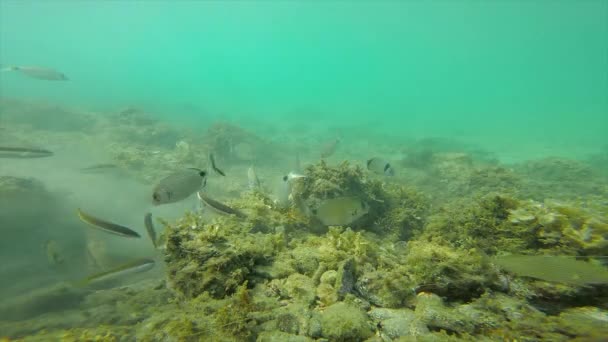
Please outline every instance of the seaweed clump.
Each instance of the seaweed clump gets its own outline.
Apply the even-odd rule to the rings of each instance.
[[[534,231],[526,227],[514,227],[509,220],[510,212],[518,207],[519,202],[511,197],[498,194],[491,194],[479,197],[474,200],[462,200],[453,202],[444,206],[435,214],[430,216],[421,238],[464,250],[473,248],[490,255],[495,254],[499,251],[519,251],[530,247],[534,242]]]
[[[280,247],[281,238],[271,234],[250,234],[251,225],[241,223],[236,217],[221,216],[207,223],[200,215],[190,213],[175,224],[166,226],[166,259],[169,275],[169,286],[179,294],[187,298],[193,298],[207,291],[213,298],[222,298],[231,294],[251,276],[255,265],[269,263],[275,249]]]
[[[356,197],[365,203],[369,208],[368,213],[358,220],[348,225],[354,228],[362,228],[366,230],[389,236],[395,240],[406,239],[422,228],[428,209],[428,203],[427,198],[413,188],[395,184],[388,184],[376,179],[370,178],[361,167],[352,165],[346,161],[334,167],[322,160],[318,163],[310,166],[306,169],[305,176],[301,181],[295,182],[292,194],[294,201],[304,214],[308,214],[308,210],[325,200],[340,197]]]

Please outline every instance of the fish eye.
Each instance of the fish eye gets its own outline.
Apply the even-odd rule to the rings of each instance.
[[[286,175],[287,176],[283,176],[283,181],[287,181],[288,180],[288,176]]]

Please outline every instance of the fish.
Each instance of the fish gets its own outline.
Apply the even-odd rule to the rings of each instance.
[[[253,166],[249,166],[247,173],[248,185],[250,190],[252,190],[259,189],[261,185],[260,181],[257,175]]]
[[[281,207],[287,207],[290,203],[291,195],[293,184],[295,180],[307,177],[307,176],[291,171],[287,175],[283,176],[280,183],[276,194],[277,198],[275,202],[277,204]]]
[[[325,144],[321,149],[321,158],[325,158],[329,157],[334,154],[341,139],[337,138]]]
[[[216,166],[215,159],[213,153],[210,153],[209,156],[209,158],[212,168],[214,171],[222,176],[225,176],[225,173]]]
[[[97,164],[91,165],[87,167],[81,168],[80,171],[85,172],[101,172],[118,168],[119,167],[115,164],[107,163],[100,163],[102,164]]]
[[[75,284],[79,287],[87,286],[89,285],[114,280],[130,275],[147,271],[153,268],[155,264],[154,260],[147,258],[143,258],[141,259],[137,259],[123,264],[106,271],[93,274],[83,279]]]
[[[61,249],[57,242],[52,239],[50,239],[45,242],[45,250],[47,257],[47,259],[50,265],[55,266],[61,265],[66,261],[61,252]]]
[[[375,157],[368,160],[367,161],[367,169],[374,173],[381,174],[388,176],[394,176],[395,173],[393,168],[392,167],[389,162],[381,158]]]
[[[188,197],[206,185],[207,172],[196,168],[190,168],[182,170],[175,171],[159,181],[153,189],[152,198],[153,205],[159,205],[177,202],[182,200]]]
[[[197,194],[199,200],[212,209],[216,212],[221,214],[228,215],[234,215],[240,218],[246,218],[247,216],[242,212],[210,198],[205,194],[201,191],[198,191]]]
[[[66,75],[54,69],[50,68],[34,66],[10,66],[2,69],[2,71],[17,71],[31,78],[53,81],[65,81],[69,80]]]
[[[290,172],[286,175],[283,177],[283,181],[288,182],[290,182],[296,179],[308,177],[305,175],[301,174],[291,171],[293,172]]]
[[[527,277],[538,279],[545,281],[581,286],[596,284],[608,284],[608,269],[600,265],[591,263],[566,256],[528,255],[505,255],[493,257],[493,262],[505,270],[518,276]]]
[[[347,196],[343,197],[338,197],[324,200],[317,206],[313,208],[309,208],[311,214],[318,219],[326,226],[342,226],[351,224],[369,212],[369,207],[366,202],[357,197],[351,196]]]
[[[0,158],[19,158],[23,159],[32,158],[39,158],[52,156],[54,153],[51,151],[44,149],[33,148],[17,147],[0,146]]]
[[[154,248],[157,248],[157,237],[155,229],[153,223],[152,218],[152,214],[148,212],[148,213],[145,214],[144,219],[144,224],[148,235],[153,244]]]
[[[133,238],[140,238],[140,235],[132,229],[107,221],[101,219],[90,215],[84,212],[79,208],[77,210],[79,218],[84,222],[90,225],[95,228],[102,230],[106,232],[124,237]]]
[[[287,175],[286,175],[281,178],[281,182],[278,186],[277,190],[275,203],[281,207],[287,207],[290,203],[290,198],[292,189],[292,185]]]

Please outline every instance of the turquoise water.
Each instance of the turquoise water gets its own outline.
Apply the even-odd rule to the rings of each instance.
[[[0,85],[3,96],[38,97],[105,110],[133,102],[153,108],[175,121],[205,121],[208,116],[183,110],[184,105],[204,109],[205,113],[248,117],[279,124],[294,120],[324,125],[366,123],[373,129],[408,136],[446,135],[470,138],[490,146],[504,142],[521,146],[542,144],[565,149],[575,146],[592,148],[606,144],[608,123],[608,4],[604,1],[501,1],[488,4],[474,1],[436,2],[398,2],[330,1],[309,3],[290,1],[220,2],[186,1],[174,2],[154,1],[138,2],[4,1],[0,4],[0,64],[50,66],[65,72],[72,80],[63,84],[36,82],[14,75],[3,74]]]
[[[0,341],[23,337],[27,341],[162,341],[276,341],[323,338],[330,341],[393,340],[426,336],[430,340],[477,340],[564,341],[608,336],[608,270],[608,1],[32,1],[0,0],[0,321]],[[67,74],[68,81],[50,81],[28,76],[10,66],[41,66]],[[569,269],[555,269],[551,256],[572,257]],[[104,222],[96,225],[77,215],[77,209]],[[580,269],[598,274],[585,278]],[[193,194],[204,190],[207,200]]]

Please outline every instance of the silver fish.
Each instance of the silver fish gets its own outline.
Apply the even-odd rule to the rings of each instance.
[[[276,204],[282,207],[286,207],[290,204],[293,182],[298,179],[303,178],[307,176],[296,173],[293,171],[286,175],[281,178],[281,182],[278,187],[276,195]]]
[[[81,168],[80,171],[84,173],[97,173],[115,170],[119,167],[115,164],[107,163],[103,163],[101,164],[96,164]]]
[[[66,75],[56,70],[49,68],[33,66],[11,66],[6,68],[2,69],[2,71],[17,71],[29,77],[43,80],[58,81],[65,81],[69,80]]]
[[[234,215],[240,218],[246,218],[247,216],[242,212],[226,205],[209,197],[201,191],[197,191],[197,196],[203,203],[214,211],[220,214],[227,215]]]
[[[97,283],[113,280],[133,274],[147,271],[154,267],[155,261],[151,259],[145,258],[143,259],[139,259],[126,263],[104,272],[98,273],[92,275],[87,277],[76,284],[78,286],[85,286]]]
[[[493,258],[494,263],[506,270],[519,276],[528,277],[547,281],[582,286],[593,284],[608,284],[608,269],[598,264],[595,264],[581,260],[577,260],[571,257],[565,256],[533,255],[502,255]]]
[[[256,172],[253,166],[249,166],[247,173],[248,183],[249,189],[252,190],[259,189],[261,184]]]
[[[308,177],[306,176],[292,171],[287,175],[283,177],[283,180],[289,182],[291,182],[296,179]]]
[[[45,149],[32,148],[18,147],[0,146],[0,158],[20,158],[24,159],[33,158],[39,158],[51,156],[53,155],[53,152]]]
[[[158,205],[177,202],[187,198],[206,184],[206,180],[207,172],[199,169],[191,168],[174,172],[159,181],[153,189],[152,199],[154,205]]]
[[[310,212],[326,226],[342,226],[351,224],[369,212],[369,206],[359,198],[351,196],[344,197],[338,197],[322,201],[319,205],[314,208],[310,208]]]
[[[367,161],[367,169],[374,173],[381,174],[388,176],[394,176],[395,173],[393,168],[392,167],[389,162],[381,158],[375,157],[368,160]]]
[[[337,138],[322,146],[321,153],[321,158],[325,158],[329,157],[334,154],[341,139]]]
[[[84,222],[90,225],[94,228],[102,230],[108,233],[118,235],[123,237],[132,238],[140,238],[140,235],[138,233],[127,227],[95,217],[89,214],[84,212],[78,207],[77,211],[79,218]]]
[[[288,181],[287,176],[284,176],[278,186],[276,194],[276,204],[281,207],[287,207],[290,203],[291,188],[291,183]]]
[[[158,241],[155,228],[154,227],[152,220],[152,214],[148,212],[148,213],[145,214],[144,219],[144,224],[148,235],[153,244],[154,248],[158,247],[157,243]]]

